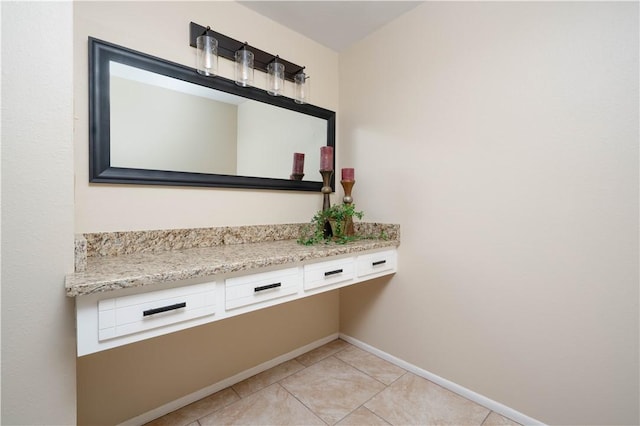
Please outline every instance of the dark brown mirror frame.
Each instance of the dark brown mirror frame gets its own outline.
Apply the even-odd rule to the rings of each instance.
[[[319,118],[327,121],[327,145],[335,148],[335,112],[309,104],[298,104],[291,98],[268,95],[266,91],[253,87],[239,87],[231,80],[221,77],[208,77],[198,74],[195,69],[93,38],[89,36],[89,181],[93,183],[154,185],[212,187],[307,191],[321,191],[322,181],[303,181],[257,177],[169,171],[112,167],[110,163],[110,90],[109,62],[113,61],[170,77],[200,85]],[[335,191],[335,174],[331,181],[331,187]]]

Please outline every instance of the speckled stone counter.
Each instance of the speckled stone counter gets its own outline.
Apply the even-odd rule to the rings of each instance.
[[[276,225],[257,225],[247,226],[177,229],[118,232],[90,233],[81,235],[86,241],[86,257],[103,256],[114,256],[137,253],[156,253],[171,250],[180,250],[194,248],[202,248],[230,244],[239,244],[296,239],[300,233],[302,224],[280,224]],[[374,224],[378,226],[388,226],[380,224]]]
[[[75,236],[74,258],[75,260],[75,272],[81,272],[85,271],[86,267],[87,255],[87,240],[81,233]]]
[[[309,246],[300,245],[293,239],[275,239],[279,236],[289,236],[290,228],[298,225],[286,225],[270,233],[258,228],[257,235],[262,234],[265,240],[260,241],[260,237],[247,238],[240,234],[228,241],[242,241],[238,243],[226,243],[222,240],[208,241],[193,237],[192,241],[200,241],[199,246],[194,248],[175,249],[173,245],[160,238],[151,238],[150,235],[172,237],[178,231],[146,231],[117,234],[120,240],[137,241],[137,244],[118,244],[131,247],[129,254],[126,250],[102,250],[111,255],[100,255],[100,245],[91,242],[100,240],[99,234],[83,234],[87,241],[87,256],[84,269],[66,277],[65,284],[67,296],[73,297],[126,288],[144,286],[192,278],[204,277],[265,267],[290,264],[304,261],[391,247],[399,246],[399,225],[357,223],[363,235],[377,235],[383,230],[388,239],[364,239],[344,244],[324,244]],[[220,228],[206,228],[213,235],[219,235]],[[178,235],[195,235],[196,230],[186,230]],[[104,241],[112,241],[113,233],[105,233]],[[145,249],[144,241],[151,241],[150,248]],[[157,247],[166,247],[162,251]],[[237,228],[232,228],[233,235]]]

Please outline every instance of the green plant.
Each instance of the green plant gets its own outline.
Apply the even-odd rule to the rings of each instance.
[[[358,237],[346,235],[346,227],[349,219],[353,220],[354,217],[360,219],[365,215],[362,211],[356,211],[354,204],[335,204],[327,210],[321,210],[316,213],[311,220],[311,222],[303,227],[301,235],[296,242],[306,245],[334,242],[339,244],[343,244],[358,239]],[[325,238],[324,232],[326,222],[332,226],[333,237]]]

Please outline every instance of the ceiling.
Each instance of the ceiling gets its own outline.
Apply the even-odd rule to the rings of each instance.
[[[419,5],[422,1],[238,1],[243,5],[266,17],[271,19],[337,52],[341,51],[375,31],[402,14]]]

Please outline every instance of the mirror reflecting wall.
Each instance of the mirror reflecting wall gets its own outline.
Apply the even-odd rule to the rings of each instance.
[[[182,81],[119,63],[110,60],[110,113],[111,165],[117,167],[288,179],[291,173],[293,152],[305,153],[305,175],[313,178],[312,172],[317,172],[320,147],[326,144],[327,136],[326,120]]]
[[[219,77],[211,78],[198,75],[196,70],[90,38],[91,89],[90,182],[210,186],[302,190],[319,190],[321,186],[319,170],[320,146],[335,145],[335,113],[310,105],[299,105],[288,98],[269,96],[261,89],[237,87],[232,81]],[[302,181],[290,180],[295,152],[305,153],[304,176]]]

